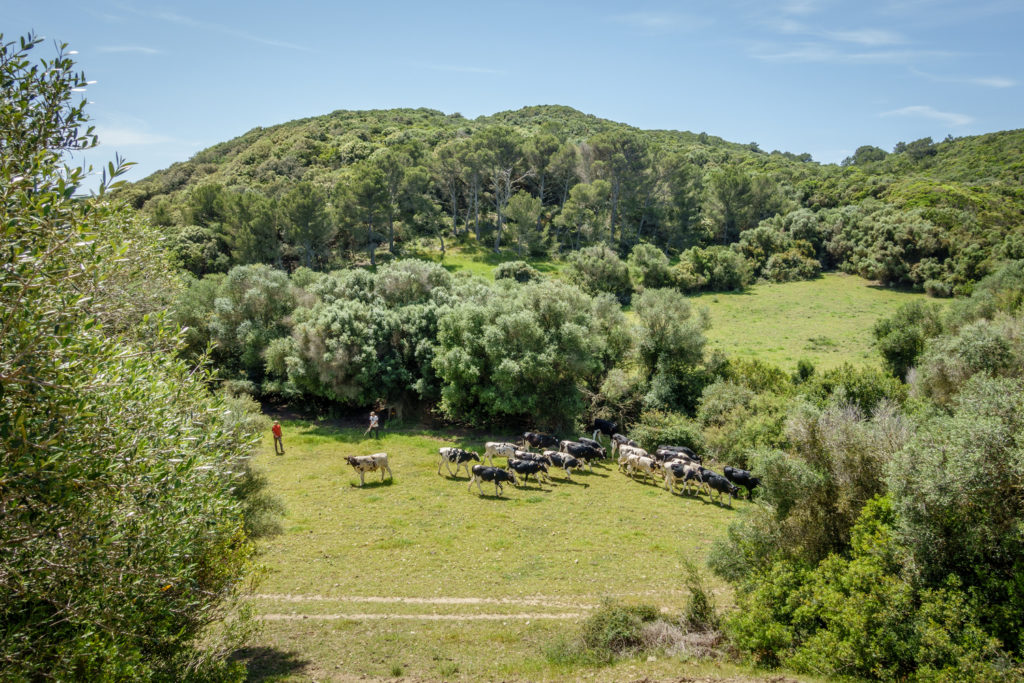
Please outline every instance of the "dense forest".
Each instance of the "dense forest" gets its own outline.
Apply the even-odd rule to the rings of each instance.
[[[560,255],[602,243],[624,257],[636,244],[653,244],[678,264],[677,281],[684,290],[731,288],[762,278],[778,281],[815,276],[821,270],[840,269],[888,284],[912,286],[938,296],[964,294],[1002,258],[1023,258],[1021,177],[1024,170],[1024,132],[1014,131],[934,142],[929,138],[899,144],[890,152],[864,145],[839,166],[814,163],[807,154],[763,152],[756,143],[738,145],[701,133],[641,130],[557,106],[538,106],[471,120],[430,110],[343,111],[246,133],[132,185],[121,196],[172,235],[182,264],[196,275],[227,271],[231,266],[265,262],[290,271],[300,266],[324,271],[401,255],[419,238],[470,241],[497,249],[511,244],[520,256]]]
[[[1020,680],[1024,627],[1024,249],[1021,132],[861,148],[839,167],[691,133],[637,130],[560,107],[535,107],[471,121],[430,111],[343,112],[251,132],[132,185],[118,184],[125,167],[113,164],[95,197],[76,196],[83,172],[64,165],[64,155],[96,144],[74,90],[86,81],[65,52],[33,65],[34,38],[7,44],[1,38],[0,207],[4,238],[0,274],[0,547],[0,665],[12,679],[242,680],[246,672],[226,656],[244,637],[245,619],[224,620],[253,570],[254,539],[273,527],[273,504],[248,462],[264,420],[252,398],[326,411],[389,403],[414,407],[418,416],[479,429],[533,427],[571,433],[594,416],[615,418],[641,446],[688,445],[711,463],[749,468],[762,477],[755,503],[714,547],[709,566],[736,587],[737,606],[720,623],[738,657],[816,675],[887,680]],[[794,372],[705,350],[709,319],[685,295],[695,290],[743,288],[755,280],[807,278],[834,268],[956,299],[906,306],[875,325],[879,364],[822,371],[803,361]],[[423,240],[516,252],[485,281],[412,256]],[[537,255],[564,264],[557,278],[526,262]]]

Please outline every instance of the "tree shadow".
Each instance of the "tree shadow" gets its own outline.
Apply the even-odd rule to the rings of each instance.
[[[233,662],[242,662],[246,668],[246,681],[256,683],[268,680],[275,680],[298,672],[306,668],[311,662],[300,657],[297,653],[285,651],[269,647],[248,647],[237,650],[230,655],[229,660]]]

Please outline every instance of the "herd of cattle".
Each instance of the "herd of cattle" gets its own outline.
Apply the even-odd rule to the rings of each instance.
[[[716,494],[719,503],[723,494],[735,499],[741,487],[746,490],[749,499],[760,480],[748,471],[726,466],[721,474],[704,467],[700,456],[685,446],[661,445],[652,454],[625,436],[616,432],[617,424],[595,419],[593,438],[580,437],[577,441],[561,440],[549,435],[531,432],[524,433],[520,444],[509,442],[486,442],[483,457],[476,452],[454,447],[439,448],[438,475],[443,465],[450,475],[457,477],[461,469],[466,469],[470,491],[474,483],[483,495],[482,482],[494,483],[496,495],[501,496],[503,482],[518,486],[534,475],[538,481],[553,483],[548,469],[561,468],[570,481],[574,469],[591,469],[594,461],[617,457],[618,469],[634,479],[638,475],[653,481],[661,479],[665,489],[675,493],[677,487],[688,493],[706,492],[709,498]],[[386,453],[345,458],[359,475],[362,487],[366,472],[381,470],[381,481],[391,474]],[[602,433],[609,437],[611,450],[609,455],[599,440]],[[505,457],[505,468],[494,466],[493,457]]]

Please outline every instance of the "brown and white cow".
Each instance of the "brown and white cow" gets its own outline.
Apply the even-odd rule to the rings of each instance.
[[[386,471],[388,477],[394,478],[388,462],[388,457],[386,453],[378,453],[374,454],[361,456],[349,456],[344,459],[356,470],[360,478],[360,486],[364,486],[364,473],[381,470],[381,481],[384,481]]]

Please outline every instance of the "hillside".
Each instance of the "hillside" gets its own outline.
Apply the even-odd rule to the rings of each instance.
[[[966,292],[1001,260],[1024,257],[1023,130],[934,142],[929,138],[898,144],[892,153],[865,145],[840,165],[819,165],[806,154],[761,150],[756,143],[735,144],[704,133],[641,130],[561,106],[535,106],[474,119],[427,109],[344,111],[253,130],[129,186],[121,194],[157,224],[171,229],[183,265],[197,275],[226,271],[232,266],[263,261],[290,270],[302,265],[323,271],[366,260],[375,264],[378,250],[400,256],[403,243],[419,238],[472,241],[498,249],[513,245],[518,255],[560,255],[603,242],[625,256],[636,244],[649,243],[685,259],[684,290],[732,289],[758,278],[775,281],[802,279],[835,269],[941,296]],[[722,279],[713,273],[722,267],[743,271]]]

